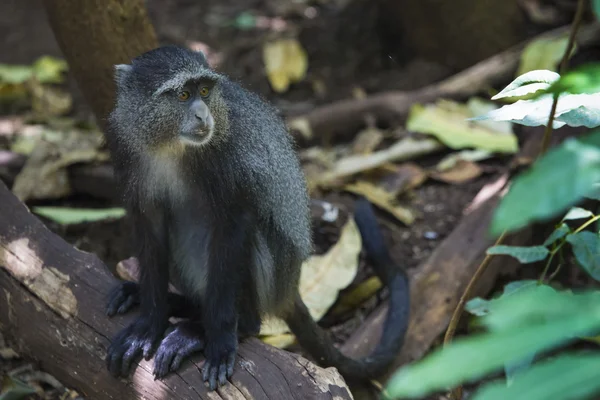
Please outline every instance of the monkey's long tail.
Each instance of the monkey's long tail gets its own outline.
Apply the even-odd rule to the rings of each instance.
[[[371,354],[361,359],[353,359],[346,356],[337,349],[327,332],[322,329],[313,319],[299,295],[296,296],[294,314],[286,318],[286,322],[297,338],[300,345],[310,353],[315,358],[317,362],[323,365],[336,367],[343,376],[348,379],[370,379],[380,376],[385,373],[398,354],[402,347],[409,320],[410,299],[408,278],[404,270],[393,263],[386,246],[371,204],[365,198],[360,198],[356,203],[354,217],[360,232],[367,256],[371,261],[376,272],[382,281],[389,289],[390,296],[387,314],[380,340],[378,344]]]

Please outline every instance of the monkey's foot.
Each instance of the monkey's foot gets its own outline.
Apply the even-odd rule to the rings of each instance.
[[[238,341],[236,333],[222,333],[221,335],[206,343],[206,347],[204,352],[206,360],[203,369],[203,381],[208,382],[209,390],[215,390],[217,387],[217,377],[219,386],[225,385],[227,378],[232,376],[234,367]]]
[[[147,360],[153,355],[164,334],[168,321],[154,321],[144,315],[136,319],[132,324],[120,331],[112,341],[107,351],[106,364],[108,369],[113,376],[118,377],[127,375],[133,362],[137,360],[141,354]]]
[[[154,361],[154,369],[153,373],[155,378],[162,378],[170,372],[176,371],[180,366],[183,360],[191,355],[204,349],[204,336],[201,324],[197,322],[186,321],[175,324],[175,329],[166,336],[162,341],[156,353]]]
[[[106,314],[111,317],[117,314],[124,314],[140,303],[140,297],[139,284],[132,282],[123,282],[114,287],[114,288],[109,295],[108,303],[106,307]]]

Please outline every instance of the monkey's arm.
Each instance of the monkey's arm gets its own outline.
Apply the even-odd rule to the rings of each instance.
[[[230,216],[219,224],[213,226],[213,232],[209,247],[209,266],[206,296],[202,310],[203,318],[203,326],[205,330],[205,351],[206,362],[203,368],[203,379],[208,382],[212,391],[216,388],[217,378],[221,385],[226,384],[226,379],[232,375],[238,343],[237,331],[238,313],[236,305],[236,300],[240,292],[241,278],[240,268],[250,268],[251,258],[251,236],[254,231],[253,219],[243,211],[237,211],[234,218]]]
[[[124,314],[140,304],[140,285],[135,282],[125,281],[116,286],[109,294],[106,309],[106,314],[110,317],[119,314]],[[169,291],[167,301],[169,309],[168,316],[179,318],[191,318],[195,313],[198,307],[182,295],[170,292]]]
[[[140,298],[141,312],[135,321],[116,335],[108,349],[106,361],[109,371],[115,376],[126,375],[132,363],[142,354],[147,360],[151,357],[163,336],[168,324],[168,316],[169,308],[167,303],[169,274],[168,269],[168,250],[167,229],[165,217],[159,210],[146,206],[143,211],[138,207],[130,207],[130,213],[133,221],[135,246],[140,264]]]

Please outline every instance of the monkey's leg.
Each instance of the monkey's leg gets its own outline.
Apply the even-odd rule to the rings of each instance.
[[[238,334],[240,339],[255,336],[259,334],[261,325],[261,318],[258,309],[258,305],[256,299],[256,295],[251,288],[245,287],[244,294],[240,297],[241,301],[238,302],[239,315],[238,318]]]
[[[180,368],[182,361],[191,355],[204,349],[205,342],[203,329],[200,321],[189,320],[180,322],[174,325],[174,329],[163,339],[156,353],[154,361],[154,369],[153,373],[156,378],[162,378],[170,372],[173,372]]]
[[[249,216],[240,213],[234,218],[230,218],[214,228],[213,234],[209,246],[209,266],[207,280],[207,288],[202,313],[206,341],[204,352],[206,359],[203,369],[203,379],[208,382],[210,390],[216,389],[217,383],[224,385],[233,372],[238,343],[237,328],[238,311],[236,298],[239,294],[244,274],[239,272],[241,268],[249,268],[248,261],[251,255],[251,240],[255,228]]]
[[[117,314],[124,314],[140,304],[140,285],[134,282],[121,282],[111,292],[108,297],[108,303],[106,309],[106,314],[111,317]],[[175,293],[169,292],[168,297],[169,316],[180,318],[190,318],[193,314],[193,310],[198,308],[193,305],[183,296]]]
[[[141,267],[140,282],[140,299],[141,311],[139,316],[130,325],[119,332],[112,341],[107,352],[106,363],[108,369],[114,377],[127,375],[132,363],[142,355],[147,359],[151,357],[163,337],[168,324],[168,313],[169,309],[167,305],[169,276],[168,267],[166,226],[163,216],[158,210],[147,207],[143,214],[136,208],[131,209],[135,230],[134,235]]]

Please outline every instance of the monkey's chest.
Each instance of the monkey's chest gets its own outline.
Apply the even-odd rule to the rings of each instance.
[[[206,290],[209,260],[208,255],[208,246],[210,242],[210,230],[207,223],[197,211],[183,208],[173,216],[169,228],[169,272],[171,283],[188,298],[201,300]]]

